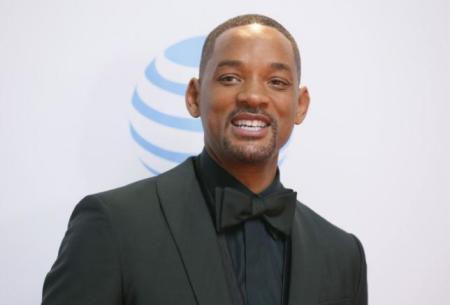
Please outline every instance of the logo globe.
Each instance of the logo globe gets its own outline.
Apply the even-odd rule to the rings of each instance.
[[[132,138],[136,144],[138,152],[138,157],[143,166],[153,175],[157,175],[174,167],[190,156],[199,154],[203,147],[203,132],[200,119],[192,118],[186,110],[184,96],[187,85],[191,78],[198,75],[198,68],[200,61],[201,51],[205,38],[204,36],[196,36],[178,42],[168,47],[160,54],[154,58],[146,68],[143,76],[134,90],[131,102],[132,108],[129,130]],[[285,157],[286,144],[280,152],[279,163],[282,163]]]
[[[145,70],[143,77],[136,87],[131,102],[133,110],[129,126],[131,136],[137,145],[138,153],[140,161],[154,176],[177,165],[190,156],[198,154],[203,146],[203,132],[200,120],[192,118],[186,110],[184,99],[185,91],[189,80],[198,74],[198,68],[202,47],[205,37],[197,36],[180,41],[170,46],[152,60]]]

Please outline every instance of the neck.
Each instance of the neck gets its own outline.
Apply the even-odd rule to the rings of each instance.
[[[255,194],[259,193],[268,187],[272,182],[276,175],[277,169],[277,164],[278,154],[268,160],[252,163],[236,160],[227,160],[223,158],[220,158],[210,150],[207,149],[208,153],[212,159],[216,162],[231,175],[239,181]]]

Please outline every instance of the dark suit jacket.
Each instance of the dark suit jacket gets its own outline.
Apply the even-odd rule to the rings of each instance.
[[[124,187],[86,197],[77,206],[72,215],[56,261],[46,277],[43,292],[43,305],[106,305],[125,304],[148,305],[152,304],[201,305],[231,305],[231,298],[226,279],[217,238],[213,223],[195,176],[192,159],[188,159],[177,167],[159,176],[139,181]],[[303,204],[298,202],[291,236],[292,244],[289,297],[289,305],[362,305],[367,303],[366,268],[362,246],[356,237],[337,228],[319,216]]]

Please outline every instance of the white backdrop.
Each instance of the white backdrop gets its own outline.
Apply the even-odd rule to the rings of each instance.
[[[450,304],[448,297],[450,266],[450,119],[450,18],[449,1],[331,1],[228,1],[224,2],[196,1],[68,1],[46,0],[36,1],[0,0],[0,299],[2,304],[36,304],[40,302],[43,279],[54,261],[73,206],[86,194],[113,188],[150,175],[139,159],[141,153],[130,135],[129,126],[135,113],[131,105],[132,95],[148,64],[170,46],[184,39],[206,34],[217,24],[234,15],[251,12],[267,14],[283,23],[298,40],[303,60],[303,84],[309,86],[312,102],[308,118],[295,132],[281,168],[283,184],[298,190],[299,199],[342,228],[356,234],[363,242],[367,254],[370,303],[379,305],[398,304]]]

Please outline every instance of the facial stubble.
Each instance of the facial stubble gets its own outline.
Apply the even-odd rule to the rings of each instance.
[[[227,137],[223,137],[222,144],[224,149],[224,153],[230,157],[236,160],[241,162],[254,163],[259,163],[267,160],[274,156],[276,152],[277,143],[278,127],[276,121],[272,119],[270,126],[266,127],[271,129],[270,138],[267,143],[260,143],[259,144],[260,140],[250,139],[244,139],[243,143],[234,143]],[[231,124],[229,120],[227,124]]]

